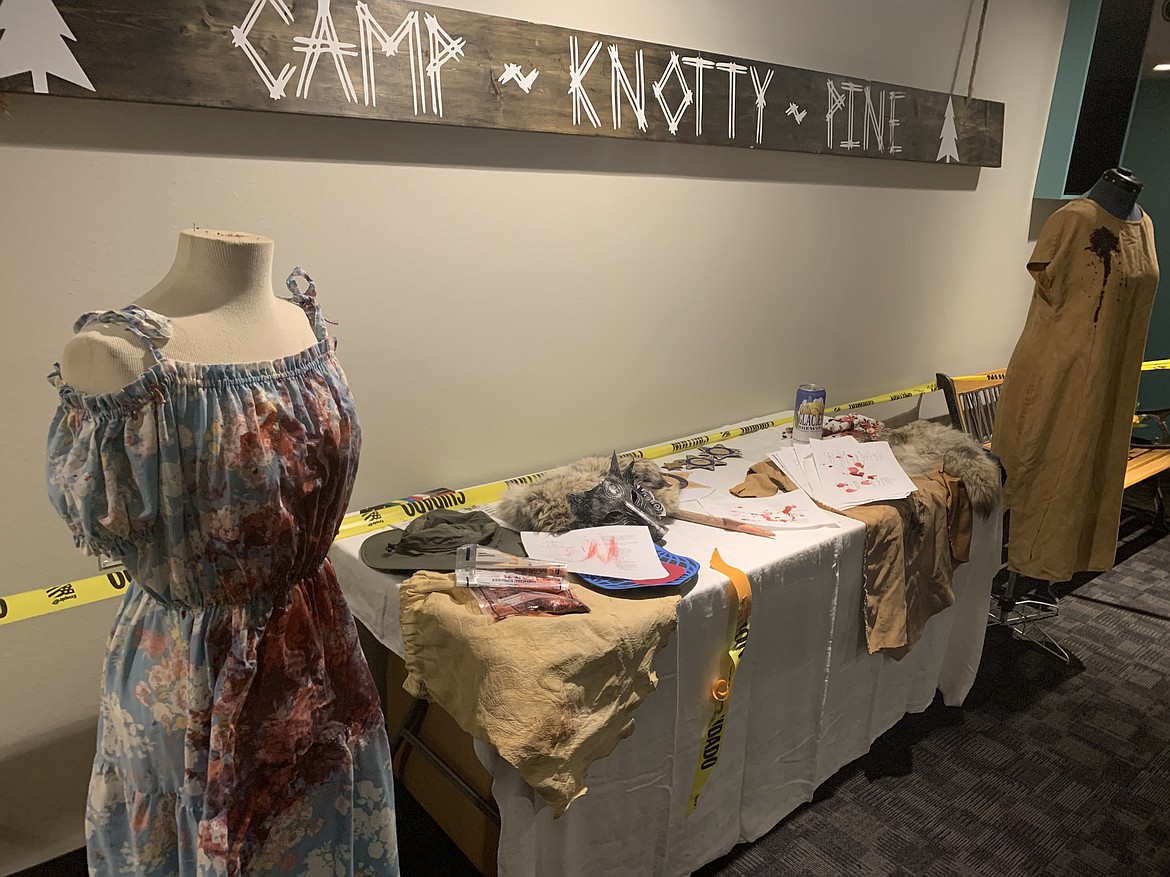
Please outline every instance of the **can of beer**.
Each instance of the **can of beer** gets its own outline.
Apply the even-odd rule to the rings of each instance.
[[[794,409],[793,440],[797,442],[808,442],[810,438],[821,439],[826,403],[826,390],[817,384],[800,384],[797,389]]]

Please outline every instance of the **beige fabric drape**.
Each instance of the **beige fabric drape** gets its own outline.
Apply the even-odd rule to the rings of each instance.
[[[468,589],[455,587],[453,575],[420,571],[401,585],[400,615],[408,677],[404,687],[414,696],[427,698],[441,705],[468,734],[491,743],[546,801],[555,816],[562,815],[572,800],[586,791],[586,773],[591,763],[610,754],[619,741],[634,731],[633,712],[658,684],[651,666],[654,655],[666,644],[676,625],[678,594],[655,597],[610,597],[580,585],[573,588],[574,595],[590,607],[590,613],[552,617],[516,617],[493,623],[479,612]]]
[[[1076,199],[1053,214],[1044,226],[1027,267],[1036,282],[1025,326],[1009,363],[994,424],[993,447],[1007,473],[1004,505],[1010,512],[1009,569],[1051,582],[1069,580],[1077,571],[1104,571],[1114,565],[1126,464],[1143,354],[1158,275],[1152,223],[1148,216],[1134,222],[1117,219],[1090,199]]]

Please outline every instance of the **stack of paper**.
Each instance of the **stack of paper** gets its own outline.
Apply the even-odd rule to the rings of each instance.
[[[917,489],[897,461],[887,442],[860,443],[850,436],[825,440],[810,440],[806,446],[795,445],[772,453],[770,458],[799,486],[823,504],[842,511],[864,504],[904,498]]]

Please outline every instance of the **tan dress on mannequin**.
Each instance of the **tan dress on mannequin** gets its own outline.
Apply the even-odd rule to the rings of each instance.
[[[1153,227],[1148,215],[1134,221],[1118,219],[1095,202],[1082,197],[1062,207],[1045,223],[1027,267],[1036,282],[1026,325],[1010,360],[994,427],[993,451],[1000,457],[1007,473],[1004,504],[1010,511],[1009,569],[1021,574],[1050,581],[1066,581],[1076,572],[1109,570],[1114,564],[1125,470],[1142,360],[1158,273]]]

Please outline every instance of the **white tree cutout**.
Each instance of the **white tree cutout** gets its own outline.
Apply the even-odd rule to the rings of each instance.
[[[952,99],[948,97],[948,101],[942,131],[940,135],[940,148],[936,161],[946,160],[946,163],[950,163],[952,159],[956,162],[960,161],[957,144],[957,133],[955,125],[955,119]]]
[[[96,90],[64,40],[77,41],[51,0],[3,0],[0,4],[0,30],[4,31],[0,39],[0,78],[31,72],[35,93],[48,93],[48,73],[91,91]]]

